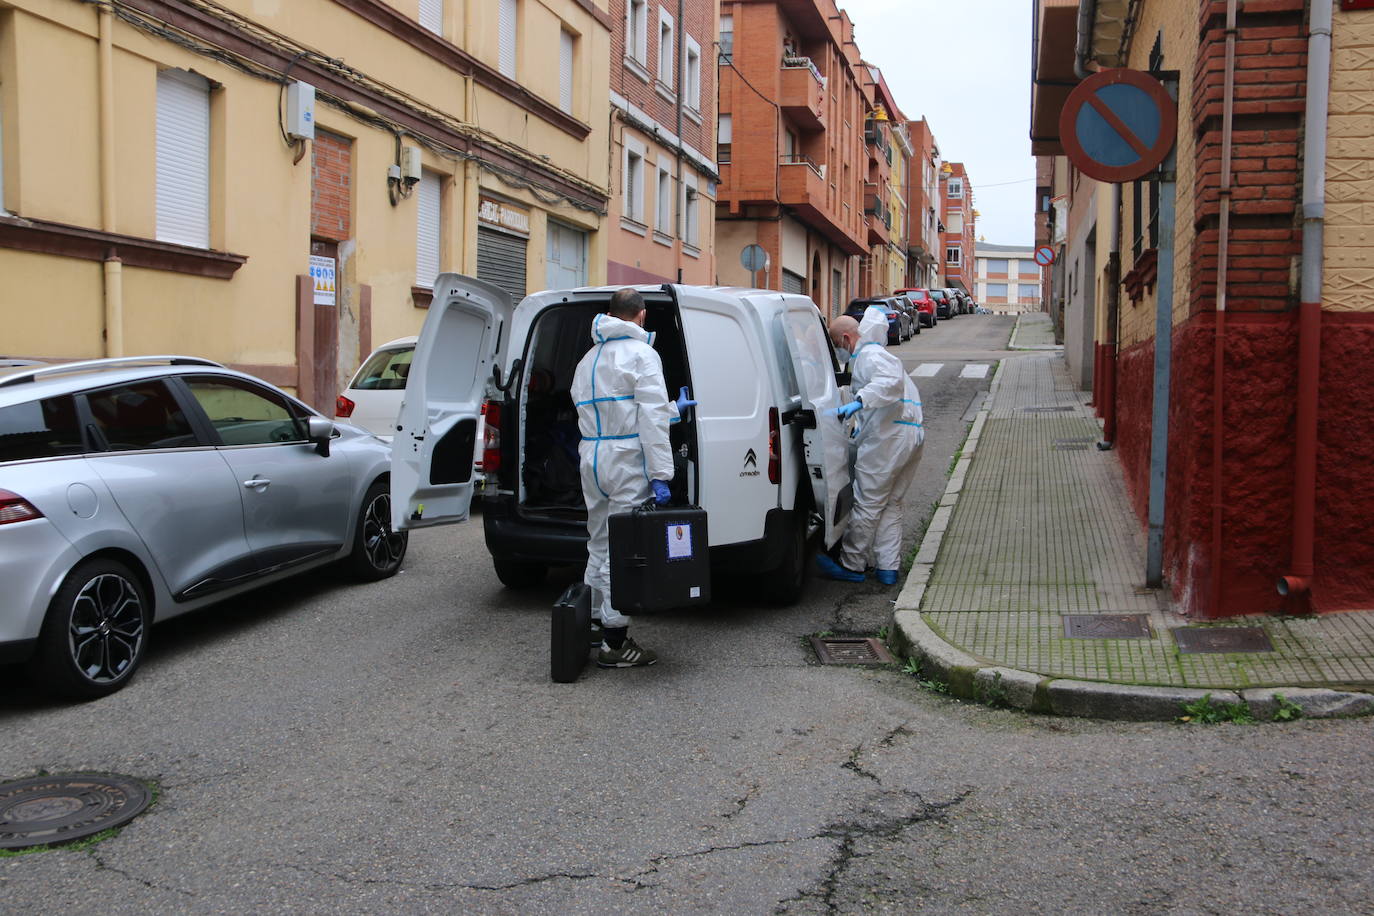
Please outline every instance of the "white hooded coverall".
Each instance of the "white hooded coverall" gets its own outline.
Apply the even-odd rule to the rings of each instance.
[[[595,316],[590,330],[594,345],[577,365],[570,390],[579,418],[581,483],[588,513],[588,560],[583,580],[593,591],[592,614],[608,628],[628,627],[630,619],[616,611],[610,604],[608,517],[643,504],[651,495],[650,480],[672,481],[674,469],[668,426],[679,418],[676,403],[669,400],[660,355],[651,347],[651,335],[638,325],[603,313]]]
[[[870,563],[878,569],[895,570],[900,569],[904,498],[913,481],[924,443],[923,414],[918,390],[898,358],[886,350],[888,323],[885,311],[874,306],[866,310],[859,326],[860,343],[851,359],[851,391],[864,405],[856,416],[854,480],[855,499],[842,547],[841,564],[850,570],[863,571]]]

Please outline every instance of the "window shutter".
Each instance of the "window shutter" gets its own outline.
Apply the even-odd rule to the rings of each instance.
[[[416,187],[417,236],[416,253],[416,276],[415,285],[424,288],[432,288],[440,270],[441,256],[441,183],[438,174],[423,170],[421,178]]]
[[[439,35],[443,35],[443,0],[419,0],[419,22],[425,28]]]
[[[516,75],[517,41],[517,0],[499,0],[499,57],[498,66],[501,73],[513,79]]]
[[[718,118],[718,135],[717,142],[720,144],[732,144],[732,114],[721,114]]]
[[[164,70],[158,74],[156,126],[156,235],[158,240],[203,248],[209,248],[210,165],[209,160],[210,122],[208,81],[198,75],[178,70]]]
[[[559,66],[560,80],[560,108],[565,112],[571,114],[573,105],[573,66],[574,38],[568,31],[560,31],[560,51]]]

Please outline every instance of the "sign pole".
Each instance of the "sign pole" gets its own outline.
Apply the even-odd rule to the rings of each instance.
[[[1149,485],[1146,587],[1158,588],[1162,585],[1163,551],[1168,453],[1169,402],[1171,374],[1173,290],[1175,252],[1174,245],[1176,214],[1176,153],[1171,149],[1160,170],[1159,223],[1154,368]],[[1171,95],[1177,92],[1177,77],[1166,83]]]

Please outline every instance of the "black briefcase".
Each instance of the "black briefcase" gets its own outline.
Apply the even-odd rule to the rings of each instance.
[[[592,589],[583,583],[577,583],[568,587],[555,604],[552,611],[550,673],[552,681],[560,683],[572,683],[579,677],[588,659],[590,645]]]
[[[650,503],[627,512],[611,515],[608,520],[611,603],[616,610],[623,612],[664,610],[702,605],[710,602],[710,574],[707,512],[696,506],[656,506]]]

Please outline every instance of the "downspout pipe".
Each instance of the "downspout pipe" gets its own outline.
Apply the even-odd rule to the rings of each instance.
[[[113,39],[113,11],[108,3],[98,6],[99,161],[101,229],[114,233],[117,229],[116,192]],[[108,357],[124,356],[122,281],[122,262],[113,246],[103,260],[103,284],[104,354]]]
[[[1288,573],[1280,578],[1276,586],[1280,595],[1304,598],[1310,595],[1314,573],[1315,509],[1318,409],[1318,386],[1320,374],[1321,310],[1324,239],[1326,142],[1329,101],[1333,0],[1312,0],[1310,7],[1304,150],[1302,255],[1300,289],[1294,495],[1292,555]]]
[[[1232,193],[1232,154],[1237,0],[1228,0],[1226,12],[1221,165],[1219,188],[1219,202],[1220,206],[1214,334],[1212,460],[1212,563],[1210,589],[1210,606],[1213,616],[1220,616],[1222,571],[1223,567],[1223,500],[1225,336],[1228,270],[1229,230]]]
[[[1076,76],[1080,79],[1086,79],[1091,73],[1086,66],[1092,55],[1091,50],[1092,34],[1095,21],[1097,4],[1096,0],[1079,0],[1078,9],[1077,35],[1074,66]]]
[[[1096,448],[1104,451],[1113,448],[1116,436],[1117,418],[1116,396],[1117,362],[1119,342],[1120,275],[1121,221],[1121,183],[1112,183],[1110,211],[1112,215],[1109,237],[1109,249],[1106,273],[1106,318],[1104,326],[1107,347],[1102,359],[1103,379],[1101,394],[1103,405],[1103,436]]]

